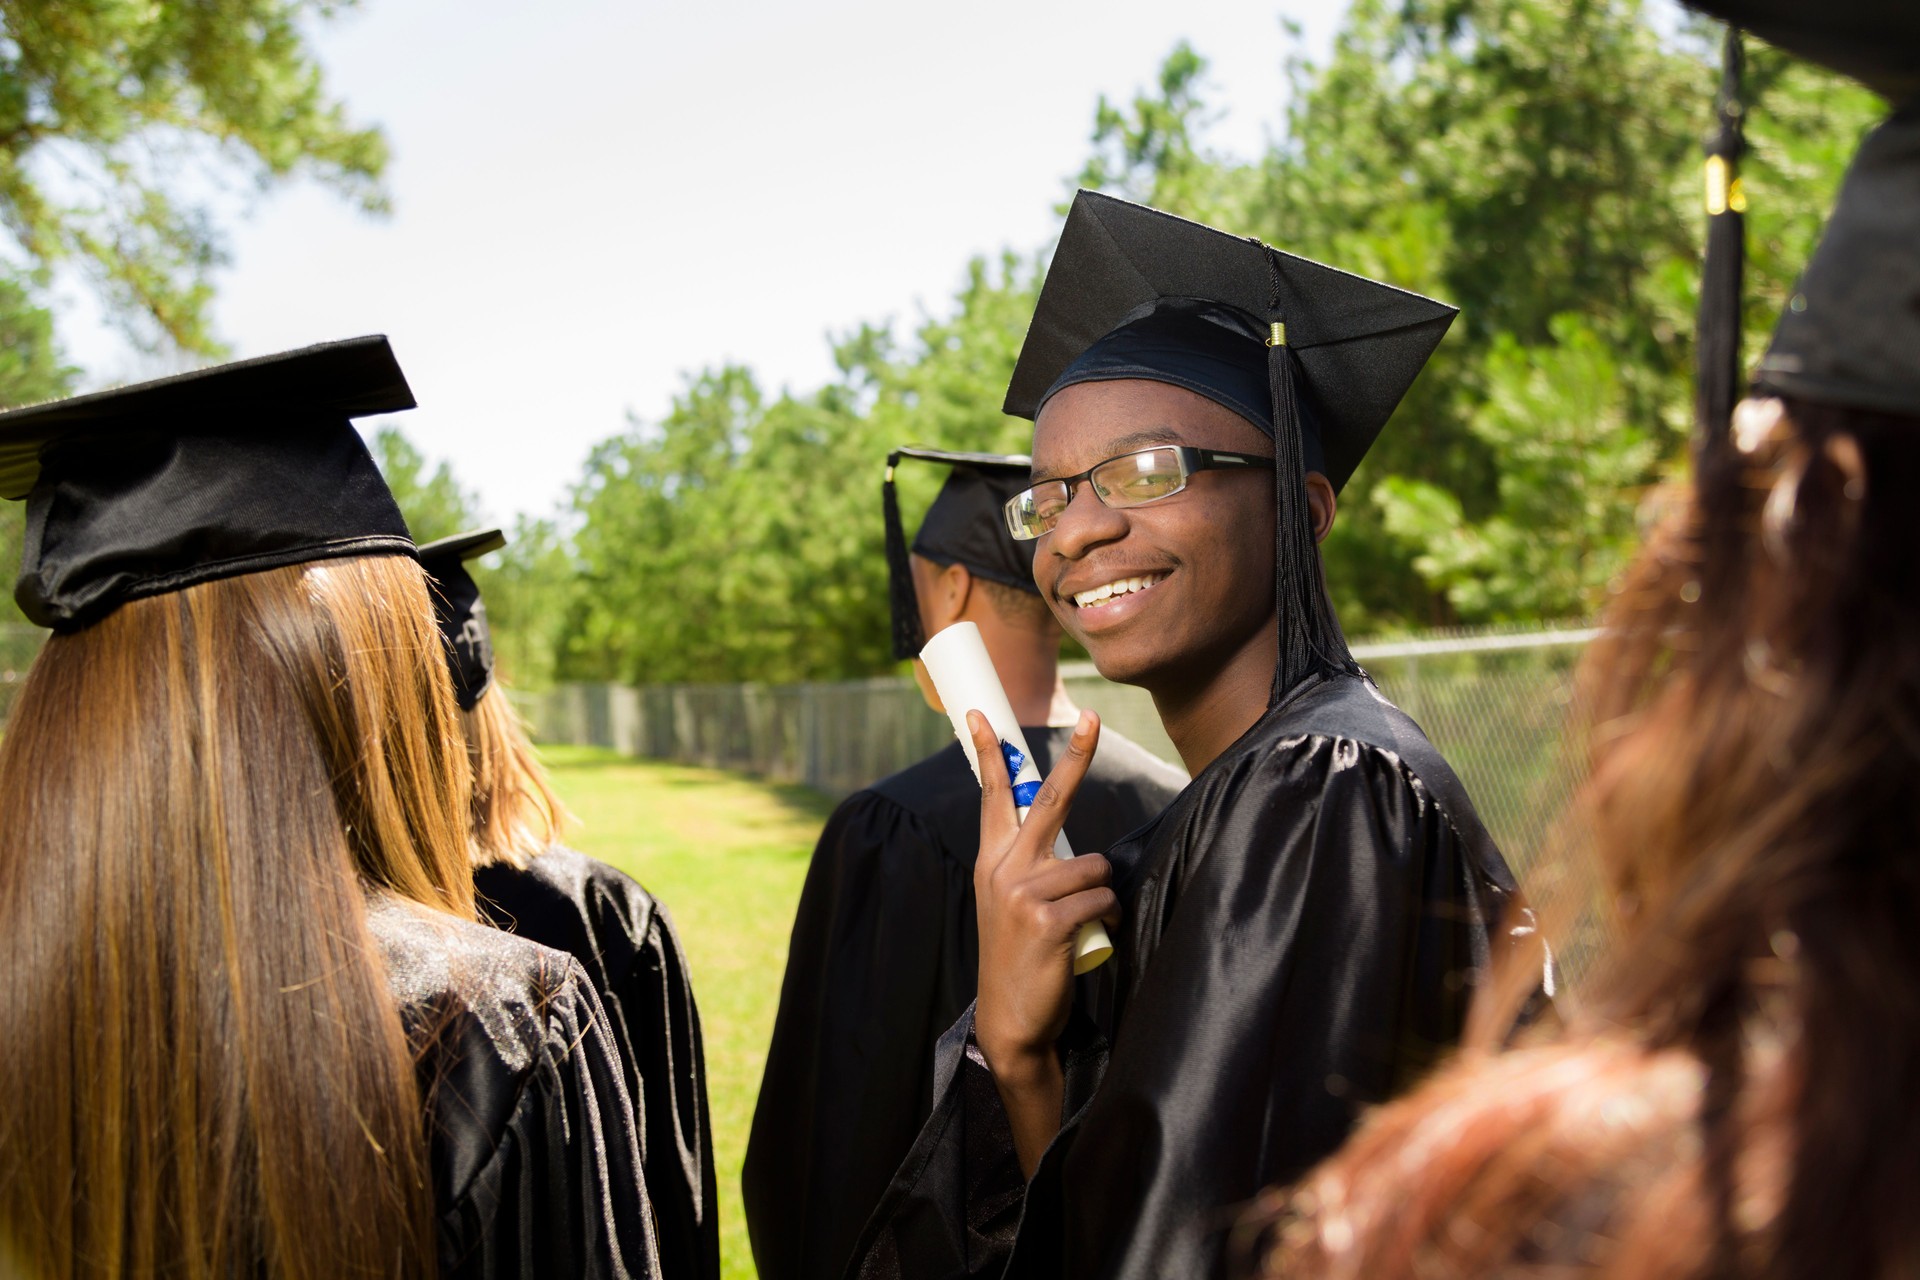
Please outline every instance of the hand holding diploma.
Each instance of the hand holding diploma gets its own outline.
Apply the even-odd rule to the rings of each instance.
[[[1008,1114],[1020,1163],[1029,1178],[1058,1128],[1065,1081],[1055,1047],[1071,1010],[1073,965],[1083,931],[1103,918],[1117,922],[1118,899],[1110,887],[1111,865],[1097,852],[1063,859],[1054,856],[1054,840],[1090,763],[1098,737],[1098,718],[1083,711],[1066,753],[1034,795],[1029,820],[1022,824],[1015,805],[1015,784],[1003,770],[982,769],[982,843],[974,874],[980,946],[979,994],[975,1014],[975,1038],[992,1072]],[[1001,740],[979,711],[965,713],[975,750],[990,761]]]
[[[985,788],[982,760],[1004,759],[1019,822],[1025,822],[1041,786],[1040,775],[976,623],[962,622],[939,631],[924,647],[919,656],[933,682],[976,777]],[[1088,973],[1109,958],[1113,949],[1104,929],[1096,922],[1084,926],[1077,936],[1072,969],[1075,975]],[[972,740],[966,715],[969,710],[980,712],[997,738],[997,749],[982,754],[979,744]],[[1076,855],[1056,822],[1052,854],[1058,859],[1071,859]],[[999,770],[989,769],[997,779]]]
[[[1007,1110],[1019,1158],[1029,1177],[1058,1128],[1064,1081],[1055,1046],[1071,1010],[1073,973],[1089,970],[1112,953],[1101,918],[1117,920],[1117,898],[1109,887],[1111,867],[1099,853],[1075,857],[1064,840],[1063,823],[1094,755],[1099,733],[1098,717],[1084,711],[1063,757],[1042,781],[975,626],[964,622],[938,633],[921,654],[982,787],[981,845],[974,872],[980,947],[979,993],[974,1033]]]

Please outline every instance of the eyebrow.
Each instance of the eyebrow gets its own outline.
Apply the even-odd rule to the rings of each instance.
[[[1109,442],[1107,447],[1109,451],[1103,461],[1131,452],[1152,446],[1182,443],[1179,432],[1171,426],[1159,426],[1136,431]],[[1036,468],[1031,474],[1030,483],[1041,483],[1058,478],[1054,473]]]

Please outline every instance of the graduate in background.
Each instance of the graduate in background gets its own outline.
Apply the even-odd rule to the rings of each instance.
[[[669,915],[641,884],[621,871],[559,844],[566,816],[493,667],[493,652],[484,601],[466,562],[505,547],[506,537],[496,529],[459,535],[421,546],[473,772],[471,827],[476,903],[482,917],[501,928],[572,955],[585,969],[601,999],[623,1062],[658,1232],[661,1272],[670,1280],[718,1280],[719,1252],[712,1141],[701,1027],[687,964]]]
[[[1085,721],[1020,827],[1006,780],[987,770],[979,860],[980,988],[977,1005],[940,1039],[934,1110],[861,1239],[861,1276],[997,1275],[1144,1280],[1206,1274],[1233,1206],[1333,1151],[1362,1109],[1406,1087],[1459,1035],[1470,995],[1509,913],[1515,884],[1456,777],[1414,723],[1390,705],[1352,661],[1325,592],[1317,542],[1331,527],[1337,494],[1451,322],[1453,308],[1137,205],[1082,191],[1073,204],[1008,393],[1007,412],[1036,419],[1032,479],[1008,504],[1009,520],[1036,548],[1032,574],[1050,608],[1108,678],[1146,687],[1194,780],[1152,824],[1106,851],[1059,862],[1050,853],[1062,814],[1090,802],[1075,790],[1100,735]],[[1074,997],[1069,958],[1077,928],[1107,918],[1116,954],[1090,976],[1103,992],[1097,1019]],[[975,749],[992,754],[994,733],[976,717]]]
[[[1920,572],[1910,504],[1920,481],[1920,9],[1905,0],[1699,0],[1698,7],[1866,83],[1898,108],[1859,148],[1820,243],[1731,422],[1711,418],[1719,355],[1739,352],[1738,306],[1702,305],[1702,424],[1690,482],[1629,573],[1580,674],[1593,725],[1591,779],[1572,816],[1589,829],[1620,914],[1613,950],[1583,983],[1581,1007],[1559,1038],[1479,1055],[1374,1118],[1336,1158],[1258,1212],[1266,1274],[1291,1280],[1426,1280],[1549,1276],[1605,1280],[1890,1279],[1920,1275],[1920,858]],[[1737,133],[1708,157],[1708,215],[1733,209],[1724,163],[1739,152]],[[1737,283],[1738,238],[1709,238],[1708,287]],[[1721,105],[1740,113],[1737,43],[1731,43]]]
[[[414,400],[384,338],[361,338],[0,414],[0,495],[27,501],[27,532],[16,598],[31,620],[54,630],[25,681],[0,746],[0,798],[9,832],[0,856],[0,1133],[0,1273],[36,1276],[657,1277],[652,1225],[619,1058],[591,984],[569,957],[476,923],[466,833],[468,770],[425,579],[400,513],[350,418],[411,408]]]
[[[972,875],[979,834],[980,791],[958,742],[848,798],[833,812],[815,850],[797,913],[780,1005],[742,1178],[755,1260],[763,1280],[810,1280],[840,1275],[863,1225],[932,1104],[933,1044],[973,998],[978,961]],[[1003,503],[1027,482],[1028,458],[903,448],[889,458],[884,496],[896,657],[913,657],[932,634],[961,621],[976,622],[1042,769],[1059,757],[1075,714],[1057,672],[1062,632],[1034,588],[1030,549],[1009,536]],[[1086,802],[1066,828],[1076,848],[1104,849],[1164,808],[1185,781],[1179,772],[1115,733],[1085,783]],[[893,468],[907,458],[951,469],[908,550],[894,492]],[[938,710],[929,679],[915,662],[923,693]]]

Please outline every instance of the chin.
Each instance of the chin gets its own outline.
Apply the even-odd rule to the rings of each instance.
[[[1121,642],[1094,645],[1077,636],[1099,674],[1111,682],[1151,689],[1163,680],[1169,667],[1178,663],[1163,654],[1144,653],[1139,646]]]

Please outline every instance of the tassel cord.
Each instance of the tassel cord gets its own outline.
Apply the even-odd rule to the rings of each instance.
[[[883,507],[893,654],[896,660],[915,658],[926,643],[920,618],[909,556],[893,473],[900,456],[896,454],[889,457],[883,488]]]

